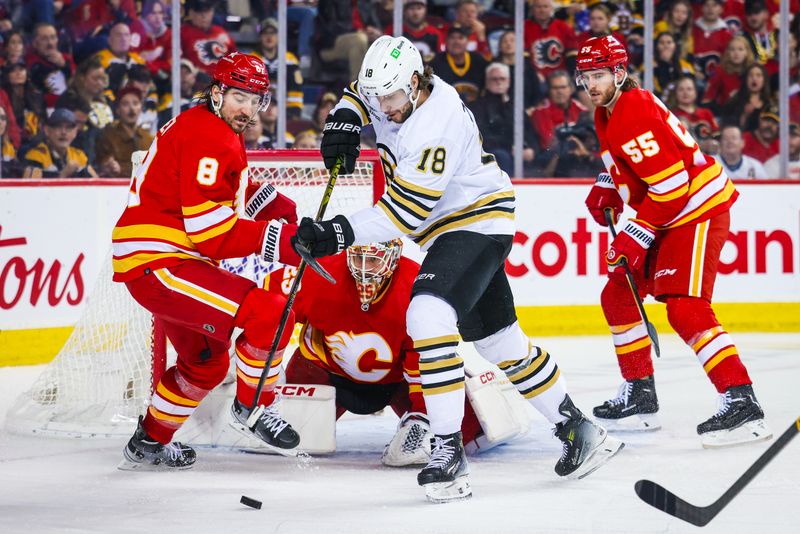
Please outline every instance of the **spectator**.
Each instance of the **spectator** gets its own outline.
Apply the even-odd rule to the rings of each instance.
[[[780,149],[778,136],[779,132],[779,117],[777,108],[773,107],[765,107],[759,115],[758,126],[754,131],[743,133],[744,144],[743,153],[757,160],[763,164],[778,153]]]
[[[62,19],[71,39],[76,62],[80,63],[106,46],[107,33],[109,28],[116,22],[128,22],[136,18],[135,0],[73,0],[66,9]]]
[[[29,79],[26,65],[22,63],[12,63],[4,66],[2,70],[2,88],[9,97],[10,104],[15,122],[22,127],[21,134],[22,142],[27,142],[40,133],[40,122],[45,116],[44,100],[41,92],[34,87]],[[5,132],[8,133],[8,127]]]
[[[491,59],[491,52],[487,41],[486,30],[486,26],[479,20],[480,6],[477,0],[458,0],[455,11],[455,19],[452,25],[462,27],[469,30],[469,41],[467,45],[467,51],[479,54],[486,59]]]
[[[311,63],[312,47],[311,45],[314,34],[315,26],[315,21],[317,14],[317,0],[291,0],[287,8],[287,21],[291,24],[296,24],[298,29],[297,44],[297,51],[300,58],[300,66],[301,70],[306,71],[310,68]]]
[[[723,122],[727,124],[737,124],[744,132],[751,131],[758,127],[759,116],[762,110],[773,103],[772,93],[768,80],[768,75],[766,69],[763,65],[755,63],[745,71],[741,88],[722,109],[720,114]]]
[[[265,111],[259,112],[259,117],[261,121],[263,129],[262,134],[263,139],[262,143],[264,147],[269,149],[277,147],[277,113],[279,102],[273,97],[271,102]],[[285,140],[288,147],[294,142],[294,137],[287,131]]]
[[[592,37],[600,37],[606,35],[611,35],[617,39],[623,46],[627,48],[627,41],[624,35],[617,31],[611,30],[612,13],[611,8],[605,3],[599,2],[589,7],[589,29],[580,35],[575,43],[579,46],[588,39]]]
[[[25,52],[24,42],[22,33],[18,30],[13,30],[6,34],[4,40],[5,44],[3,49],[2,62],[2,66],[16,64],[25,62],[24,56]]]
[[[729,41],[722,56],[720,67],[716,69],[709,75],[706,89],[703,96],[702,103],[718,114],[742,85],[742,77],[747,69],[754,63],[754,56],[746,40],[741,36],[734,36]]]
[[[180,60],[180,71],[181,75],[180,84],[180,111],[182,112],[190,108],[197,88],[196,86],[197,82],[198,69],[186,58]],[[168,122],[172,117],[172,111],[171,100],[158,112],[158,124],[159,128]]]
[[[543,176],[564,177],[593,177],[604,170],[601,158],[598,157],[599,145],[592,120],[587,116],[583,116],[577,124],[571,125],[562,125],[555,130],[555,142],[550,151],[550,160],[544,168],[542,174]]]
[[[108,91],[113,95],[119,88],[128,83],[128,74],[133,65],[144,65],[144,59],[136,53],[131,51],[131,32],[129,26],[122,22],[117,22],[110,29],[108,39],[108,47],[98,52],[97,55],[108,77]]]
[[[524,30],[525,47],[530,53],[534,68],[542,79],[547,78],[549,74],[558,70],[574,71],[574,63],[577,52],[577,37],[573,29],[564,22],[554,18],[553,0],[532,0],[531,17],[525,21]]]
[[[90,164],[94,164],[95,144],[101,130],[91,124],[89,118],[92,114],[92,109],[91,105],[76,94],[67,92],[59,100],[59,106],[70,111],[74,114],[77,125],[76,129],[77,135],[70,145],[81,150],[86,154]]]
[[[538,105],[544,98],[544,93],[540,79],[535,72],[531,63],[529,54],[523,50],[523,93],[524,97],[523,104],[527,114],[531,113],[534,106]],[[511,91],[513,94],[514,81],[516,69],[515,66],[515,57],[516,35],[513,31],[506,31],[501,34],[498,44],[498,54],[494,59],[495,62],[503,63],[509,67],[511,79]]]
[[[214,66],[220,58],[231,52],[236,51],[236,46],[232,38],[221,26],[213,24],[214,10],[217,2],[213,0],[187,0],[186,5],[188,12],[188,23],[181,24],[181,46],[183,57],[188,59],[201,70],[210,75],[213,71]]]
[[[359,30],[363,31],[367,35],[368,44],[371,44],[385,33],[380,28],[392,27],[393,23],[393,0],[356,0],[358,20],[354,20],[354,26]]]
[[[263,125],[260,119],[250,121],[245,129],[243,133],[244,145],[246,150],[258,150],[270,148],[267,144],[268,142],[267,138],[263,136]]]
[[[139,121],[138,125],[147,130],[154,136],[157,132],[158,128],[158,114],[161,110],[171,106],[171,95],[160,102],[150,71],[145,65],[134,65],[130,70],[128,74],[128,86],[137,88],[144,97],[142,104],[142,111],[139,117]]]
[[[751,0],[746,6],[746,26],[743,33],[754,55],[756,62],[765,66],[770,76],[778,72],[778,44],[777,31],[769,31],[768,25],[769,21],[769,11],[765,3],[760,0]]]
[[[261,23],[260,38],[259,46],[254,53],[263,60],[267,68],[271,85],[278,85],[278,21],[273,18],[268,18]],[[303,110],[303,78],[299,66],[299,61],[293,53],[287,51],[285,59],[287,80],[286,84],[287,98],[287,105],[286,109],[288,118],[299,118]]]
[[[483,139],[483,146],[485,151],[494,155],[498,165],[512,177],[514,173],[513,148],[514,138],[514,107],[512,98],[510,94],[511,81],[510,68],[506,64],[494,62],[488,65],[486,69],[486,89],[483,95],[469,105]],[[523,161],[527,164],[532,164],[535,154],[535,138],[529,121],[523,121],[524,129]]]
[[[473,102],[483,90],[485,82],[485,70],[488,62],[479,54],[466,51],[469,40],[469,29],[458,26],[450,26],[445,43],[445,51],[437,55],[430,64],[436,74],[446,82],[452,85],[466,104]]]
[[[430,62],[436,54],[442,51],[444,47],[442,32],[427,21],[428,11],[426,0],[406,0],[404,4],[403,17],[403,36],[407,38],[416,46],[426,63]],[[393,25],[388,25],[383,32],[388,35],[393,35]]]
[[[0,107],[0,178],[17,178],[22,176],[20,167],[16,155],[16,150],[8,135],[8,115],[4,109]]]
[[[308,130],[298,133],[291,147],[295,149],[318,150],[320,146],[318,136],[315,132]]]
[[[82,178],[97,177],[96,173],[89,163],[86,154],[79,149],[70,146],[77,133],[76,129],[77,123],[75,116],[71,111],[57,107],[46,121],[44,127],[45,140],[26,152],[24,159],[23,178],[58,178],[77,177]]]
[[[741,130],[737,125],[727,125],[722,127],[720,135],[720,150],[719,155],[715,157],[723,167],[729,178],[737,178],[762,179],[767,178],[766,172],[761,162],[743,154],[744,142]]]
[[[325,92],[320,98],[313,113],[313,121],[318,132],[322,132],[324,127],[325,122],[331,110],[335,107],[339,100],[335,94],[331,92]]]
[[[697,87],[695,79],[691,76],[682,76],[675,84],[675,88],[667,102],[670,110],[680,119],[686,123],[688,131],[705,139],[715,136],[719,133],[719,127],[712,112],[708,108],[697,105]]]
[[[54,25],[46,23],[41,23],[36,25],[33,31],[32,47],[25,58],[29,69],[29,74],[34,86],[44,94],[46,107],[50,108],[54,106],[58,97],[66,91],[68,82],[75,71],[75,66],[71,56],[63,53],[58,48],[58,35]]]
[[[68,96],[76,96],[88,103],[92,110],[89,117],[90,125],[100,130],[113,121],[113,113],[107,97],[104,92],[108,86],[108,77],[98,56],[94,56],[87,59],[79,65],[67,89],[57,101],[57,107],[64,107],[62,100]]]
[[[565,71],[556,71],[548,76],[547,82],[548,86],[548,98],[532,112],[530,118],[534,130],[538,136],[539,146],[544,150],[549,150],[553,148],[556,140],[555,133],[556,128],[563,125],[569,125],[577,123],[586,114],[587,110],[582,104],[573,98],[575,85],[570,75]]]
[[[691,61],[694,51],[692,23],[692,3],[688,0],[673,0],[670,4],[667,12],[664,18],[655,24],[653,32],[656,35],[666,32],[671,34],[675,42],[680,43],[679,52],[679,59],[686,61]]]
[[[703,0],[701,10],[702,16],[694,21],[692,35],[694,50],[694,64],[696,75],[708,78],[712,76],[718,67],[722,56],[732,36],[725,21],[721,17],[724,0]]]
[[[627,42],[628,53],[629,57],[629,70],[635,71],[636,68],[641,68],[643,61],[644,39],[644,23],[641,9],[638,10],[634,9],[634,2],[629,1],[615,4],[617,9],[612,18],[611,25],[612,30],[618,32],[624,36]]]
[[[142,9],[141,18],[137,18],[131,22],[131,51],[139,54],[144,60],[155,80],[165,80],[164,84],[169,81],[171,60],[171,29],[165,24],[165,3],[161,0],[145,0]]]
[[[350,80],[357,80],[362,60],[368,48],[368,38],[365,32],[357,30],[354,24],[354,18],[359,12],[353,9],[353,0],[320,0],[318,7],[317,27],[315,39],[320,59],[324,62],[330,62],[340,60],[347,60]]]
[[[791,123],[789,129],[789,158],[786,178],[793,180],[800,180],[800,126],[796,123]],[[782,178],[780,171],[780,155],[775,155],[764,163],[766,174],[769,178]]]
[[[680,51],[680,47],[675,41],[673,34],[669,32],[660,32],[655,39],[655,48],[656,58],[654,72],[654,93],[663,100],[667,100],[674,87],[675,82],[681,77],[688,75],[694,76],[694,70],[691,63],[681,57]]]
[[[134,151],[148,150],[153,140],[153,135],[147,130],[137,125],[142,111],[143,96],[138,88],[128,86],[123,88],[118,92],[116,102],[116,120],[101,131],[96,143],[96,163],[100,175],[108,177],[131,177],[132,166],[131,157]]]

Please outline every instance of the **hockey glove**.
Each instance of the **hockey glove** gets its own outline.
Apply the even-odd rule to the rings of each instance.
[[[264,261],[270,263],[277,262],[297,267],[300,262],[300,258],[292,244],[297,228],[296,224],[282,223],[276,220],[272,220],[267,225],[264,236],[262,245],[261,256]]]
[[[607,263],[609,267],[609,273],[612,273],[617,266],[621,265],[623,260],[626,261],[632,273],[642,268],[648,250],[655,239],[654,229],[643,221],[635,219],[629,219],[624,228],[612,242],[607,253]]]
[[[288,223],[296,225],[298,220],[295,202],[289,198],[275,190],[271,184],[265,182],[261,184],[252,183],[248,186],[246,197],[248,199],[245,206],[245,215],[253,220],[269,221],[274,220],[283,220]]]
[[[313,257],[318,258],[335,254],[344,250],[354,242],[354,233],[350,224],[344,215],[338,215],[331,220],[316,222],[307,217],[302,219],[297,229],[296,237],[292,239],[292,245],[299,241],[309,249]]]
[[[601,172],[598,176],[595,184],[591,189],[586,199],[585,203],[591,215],[597,223],[603,226],[608,226],[603,212],[607,208],[611,208],[613,212],[613,220],[615,224],[619,216],[623,209],[623,201],[616,189],[610,174]]]
[[[340,170],[340,174],[349,174],[354,172],[356,159],[358,158],[360,151],[361,120],[355,112],[349,109],[341,109],[328,116],[325,122],[321,144],[321,151],[325,166],[329,171],[334,167],[338,157],[343,155],[343,163]]]

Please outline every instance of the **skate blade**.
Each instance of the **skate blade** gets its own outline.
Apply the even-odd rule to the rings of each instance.
[[[709,432],[701,435],[701,440],[703,448],[710,449],[732,447],[770,439],[773,435],[771,430],[762,418],[754,421],[750,421],[732,430],[724,430]]]
[[[624,446],[623,442],[611,436],[606,433],[605,439],[598,445],[581,465],[578,469],[565,477],[570,480],[581,479],[589,475],[601,467],[619,452]]]
[[[450,482],[432,483],[424,485],[427,499],[431,502],[436,504],[440,504],[468,499],[472,497],[472,492],[468,477],[464,475]]]
[[[237,420],[236,421],[232,416],[228,423],[234,430],[247,437],[257,441],[263,446],[263,450],[251,449],[247,449],[247,452],[262,454],[270,454],[266,451],[271,451],[277,454],[288,457],[296,457],[299,455],[306,455],[299,448],[299,446],[292,449],[285,449],[277,447],[265,442],[259,438],[244,425]]]
[[[155,464],[130,460],[127,456],[124,456],[123,460],[118,464],[117,469],[125,471],[156,472],[181,471],[191,469],[194,465],[194,464],[178,467],[171,467],[164,464]]]
[[[631,416],[619,419],[610,419],[595,417],[595,420],[610,432],[648,432],[657,430],[661,428],[661,424],[657,414],[636,414]]]

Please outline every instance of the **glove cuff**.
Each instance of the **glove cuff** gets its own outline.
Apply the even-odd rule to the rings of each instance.
[[[655,239],[655,234],[652,227],[643,221],[635,219],[631,219],[627,221],[625,226],[622,231],[628,235],[641,246],[645,250],[649,249]]]
[[[595,185],[598,187],[608,189],[617,189],[610,174],[608,173],[599,173],[596,179]]]
[[[245,208],[245,215],[251,219],[255,219],[258,214],[263,208],[271,203],[277,196],[277,191],[271,184],[264,182],[247,201]]]
[[[280,262],[280,235],[283,227],[283,223],[273,220],[268,223],[265,232],[262,250],[263,252],[262,256],[264,261],[270,263]]]

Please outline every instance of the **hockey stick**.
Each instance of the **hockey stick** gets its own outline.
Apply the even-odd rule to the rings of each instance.
[[[645,324],[650,339],[653,345],[656,356],[660,358],[660,347],[657,332],[653,324],[648,320],[636,282],[625,258],[620,261],[626,273],[626,278],[633,294],[636,305]],[[613,208],[605,208],[604,215],[612,237],[615,239],[617,235],[614,225],[613,218]]]
[[[263,410],[257,409],[260,395],[262,393],[265,381],[278,348],[279,343],[287,324],[290,312],[300,286],[300,282],[305,271],[305,267],[311,264],[302,253],[298,251],[301,256],[301,261],[297,271],[296,276],[292,283],[269,354],[259,380],[256,390],[250,415],[247,420],[247,424],[250,429],[255,425]],[[315,218],[316,223],[322,220],[333,191],[344,157],[340,156],[331,170],[328,182]],[[308,249],[304,246],[303,250],[312,261],[316,263]],[[333,280],[327,272],[320,266],[321,271]]]
[[[638,496],[646,503],[666,513],[700,527],[705,526],[726,506],[730,503],[733,499],[795,436],[800,430],[800,418],[798,418],[754,463],[722,496],[713,503],[704,507],[695,506],[683,500],[660,485],[649,480],[640,480],[635,483],[635,490]]]

